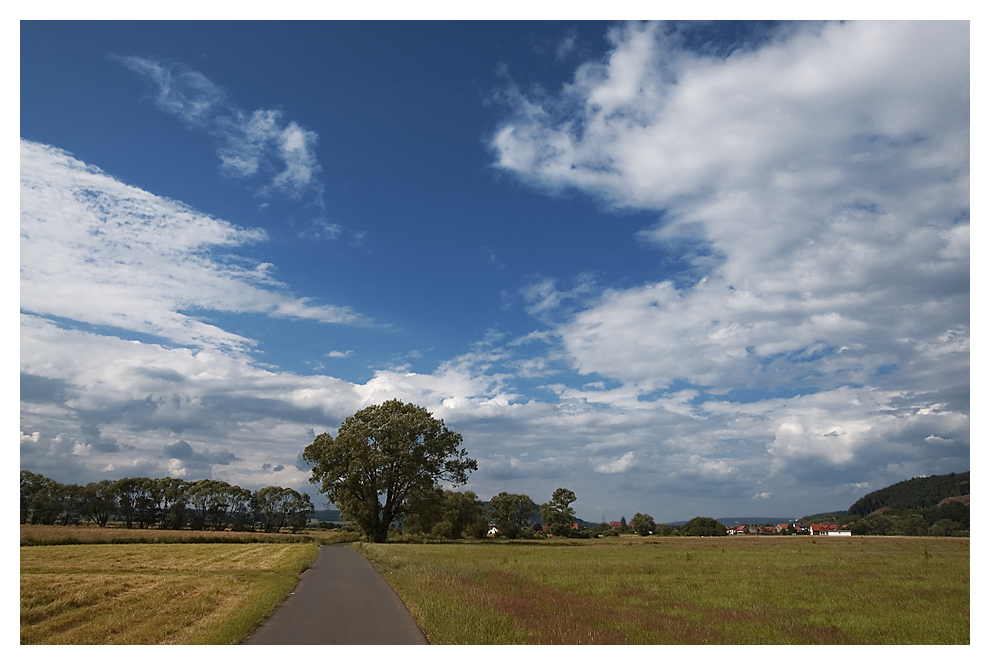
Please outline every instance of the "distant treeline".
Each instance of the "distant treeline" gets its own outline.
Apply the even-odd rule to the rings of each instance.
[[[855,535],[962,536],[970,536],[970,510],[968,500],[970,489],[970,472],[966,472],[915,478],[899,482],[866,495],[854,503],[849,510],[818,514],[802,518],[801,522],[839,522]],[[959,499],[938,505],[950,497]]]
[[[941,506],[933,506],[921,509],[889,510],[863,516],[850,515],[847,525],[853,535],[896,535],[919,536],[959,536],[968,537],[970,533],[970,509],[968,504],[958,501],[950,501]]]
[[[235,530],[276,532],[284,528],[296,531],[306,526],[307,516],[314,508],[308,495],[289,488],[268,486],[254,492],[219,480],[186,481],[178,478],[126,478],[118,480],[103,480],[84,485],[60,483],[42,475],[23,470],[20,474],[20,524],[50,524],[69,525],[87,521],[104,528],[111,521],[130,528],[184,529],[222,531],[229,529]]]
[[[919,477],[899,482],[866,495],[853,504],[849,509],[849,513],[860,516],[865,516],[884,508],[895,511],[928,509],[935,506],[944,499],[950,497],[968,496],[970,492],[970,472],[965,473]]]
[[[899,482],[866,495],[849,508],[849,529],[854,535],[970,536],[970,510],[968,498],[970,493],[970,472],[966,472],[915,478]],[[944,501],[951,498],[958,500]]]

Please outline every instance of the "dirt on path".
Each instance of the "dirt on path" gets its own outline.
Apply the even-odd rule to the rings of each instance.
[[[241,643],[249,645],[302,645],[317,644],[340,645],[392,645],[429,643],[400,598],[363,557],[348,545],[322,545],[317,562],[303,573],[294,591],[258,629]]]

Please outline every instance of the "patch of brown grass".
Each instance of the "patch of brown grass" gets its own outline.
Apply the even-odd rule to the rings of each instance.
[[[103,571],[153,572],[158,571],[213,571],[266,570],[278,568],[281,562],[299,547],[293,544],[246,544],[238,543],[180,544],[176,543],[160,544],[143,543],[122,545],[67,545],[21,548],[21,570],[34,572]]]
[[[294,586],[300,573],[315,560],[318,547],[308,544],[227,544],[74,545],[21,548],[20,608],[21,644],[184,644],[237,643],[268,615]]]
[[[242,603],[251,590],[251,580],[239,580],[241,584],[232,585],[224,578],[209,579],[197,574],[159,576],[107,574],[70,574],[61,576],[41,575],[24,575],[21,581],[21,644],[172,644],[195,643],[221,618]]]
[[[150,543],[189,542],[245,542],[296,541],[325,538],[333,533],[326,530],[303,531],[297,534],[242,531],[205,531],[126,528],[113,526],[103,527],[76,525],[65,526],[53,525],[20,525],[20,533],[21,545],[85,544],[109,543],[118,544],[144,542]]]

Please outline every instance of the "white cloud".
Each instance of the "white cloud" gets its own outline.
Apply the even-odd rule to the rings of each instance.
[[[577,42],[577,35],[575,30],[571,29],[565,37],[559,41],[555,49],[554,54],[556,61],[565,60],[576,52],[578,47]]]
[[[214,346],[247,349],[255,342],[184,313],[193,309],[237,313],[260,313],[276,317],[307,319],[328,323],[360,323],[362,318],[347,308],[316,304],[287,294],[285,287],[270,277],[271,264],[244,266],[245,261],[221,251],[265,240],[263,231],[239,228],[174,202],[124,184],[54,148],[27,141],[21,141],[21,307],[23,311],[153,335],[180,345]]]
[[[301,376],[258,364],[249,355],[253,341],[188,313],[197,310],[244,312],[331,322],[359,322],[357,314],[290,295],[271,264],[249,264],[232,253],[265,237],[124,185],[52,148],[22,143],[22,370],[21,457],[26,468],[68,481],[107,468],[129,475],[215,473],[246,487],[271,483],[267,470],[282,466],[278,482],[301,485],[309,475],[295,463],[302,447],[361,407],[392,397],[423,404],[460,433],[480,468],[468,487],[486,498],[502,490],[526,492],[539,502],[561,485],[577,492],[581,517],[643,509],[662,520],[733,513],[746,500],[790,511],[794,505],[846,507],[864,493],[913,475],[962,471],[969,463],[968,39],[952,23],[802,25],[762,46],[722,59],[693,55],[649,25],[616,29],[611,59],[585,65],[556,97],[529,97],[509,89],[512,114],[492,140],[500,166],[537,187],[583,190],[617,206],[655,210],[661,222],[638,235],[694,262],[690,277],[607,288],[587,275],[534,281],[517,294],[545,329],[506,342],[489,335],[477,348],[424,373],[396,367],[380,369],[363,385],[328,376]],[[288,191],[315,174],[311,139],[273,112],[234,113],[225,96],[194,77],[178,84],[160,72],[163,103],[189,122],[230,118],[219,132],[224,169],[237,176],[281,178]],[[188,441],[192,461],[164,457],[164,447]],[[128,338],[152,334],[162,343]]]
[[[502,92],[508,116],[490,138],[497,166],[537,189],[584,191],[617,207],[658,211],[659,223],[638,236],[693,264],[693,269],[667,280],[588,292],[573,314],[554,324],[544,314],[560,304],[560,293],[551,280],[533,283],[525,293],[533,314],[552,327],[543,333],[551,357],[583,375],[609,378],[609,389],[573,389],[558,383],[554,390],[569,407],[651,415],[665,443],[640,439],[635,451],[642,466],[679,464],[685,473],[755,483],[759,473],[772,473],[779,484],[830,468],[863,477],[887,474],[892,459],[907,460],[897,470],[931,466],[968,468],[969,338],[969,25],[963,21],[789,25],[760,47],[739,50],[724,58],[688,51],[670,29],[658,24],[627,24],[609,33],[614,49],[606,59],[587,63],[555,94],[525,93],[511,85]],[[674,447],[698,453],[678,461]],[[926,409],[940,402],[937,421]],[[939,452],[942,438],[955,444]],[[939,433],[921,429],[936,422]]]
[[[208,132],[219,141],[217,149],[223,172],[238,179],[267,175],[268,183],[260,189],[261,193],[281,192],[295,199],[312,192],[321,208],[323,203],[323,187],[319,179],[321,168],[315,155],[316,133],[302,127],[295,121],[284,122],[281,111],[273,109],[258,109],[249,113],[238,108],[230,102],[228,94],[202,74],[180,65],[135,56],[117,57],[123,64],[149,81],[154,89],[154,102],[161,110],[176,116],[194,128]]]
[[[154,102],[162,110],[177,116],[187,123],[198,125],[211,122],[218,106],[225,105],[225,93],[202,74],[182,68],[173,68],[154,60],[130,56],[117,58],[120,62],[132,70],[148,79],[156,88]]]
[[[284,165],[284,169],[276,175],[272,183],[273,187],[286,191],[292,195],[298,197],[317,182],[315,178],[320,168],[313,151],[317,136],[315,132],[302,129],[294,122],[290,122],[288,126],[282,130],[278,138],[278,150]]]
[[[621,473],[629,469],[635,463],[635,456],[633,452],[628,452],[617,459],[597,464],[594,468],[596,472],[607,474]]]
[[[611,32],[614,49],[607,62],[583,65],[556,98],[526,98],[515,90],[513,114],[491,141],[499,166],[538,186],[582,188],[619,205],[664,211],[663,222],[644,236],[661,245],[686,236],[706,246],[706,277],[686,287],[670,281],[608,291],[556,330],[576,369],[635,383],[650,391],[679,379],[718,390],[800,384],[823,387],[870,382],[879,368],[897,365],[907,374],[924,366],[931,355],[946,354],[953,362],[938,385],[958,383],[956,358],[968,363],[968,24],[909,22],[808,25],[762,48],[722,59],[686,53],[655,24],[631,24]],[[547,281],[532,285],[527,293],[535,314],[558,304],[558,291]]]
[[[556,280],[548,278],[537,278],[521,288],[519,292],[525,303],[525,309],[528,314],[542,321],[549,322],[559,317],[562,312],[569,313],[575,303],[582,304],[591,295],[598,291],[593,275],[582,273],[575,278],[573,287],[569,289],[560,289]]]

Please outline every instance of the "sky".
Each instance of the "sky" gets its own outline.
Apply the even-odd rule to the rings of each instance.
[[[254,490],[269,485],[297,488],[324,504],[300,455],[304,447],[358,410],[394,398],[421,405],[459,433],[478,468],[464,487],[485,500],[505,490],[546,502],[558,486],[575,491],[577,516],[593,522],[648,513],[660,522],[733,515],[796,517],[848,507],[864,494],[908,478],[970,470],[970,47],[967,21],[813,22],[382,21],[238,22],[23,21],[20,25],[20,466],[68,484],[133,476],[219,479]]]

